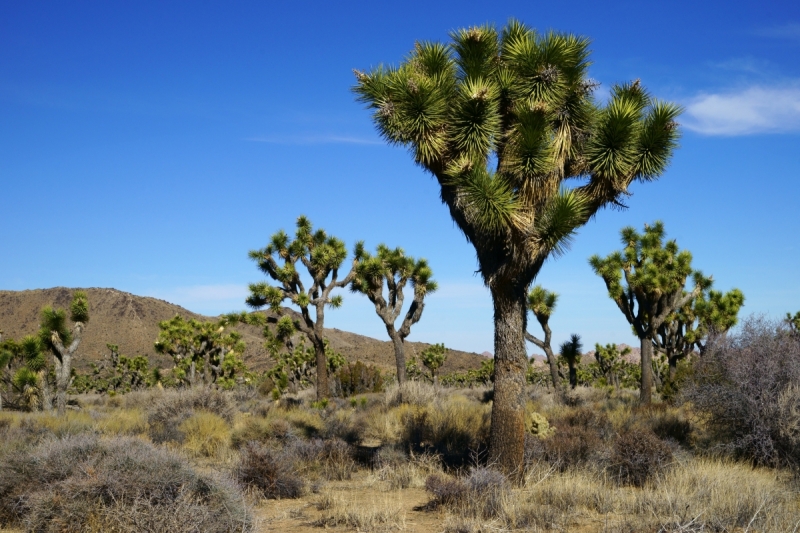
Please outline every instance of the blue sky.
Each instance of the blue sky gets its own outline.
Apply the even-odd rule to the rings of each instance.
[[[584,34],[592,39],[592,77],[601,82],[600,98],[613,83],[639,79],[655,96],[683,104],[681,144],[668,171],[657,182],[634,186],[627,211],[604,211],[581,230],[569,254],[547,263],[536,281],[561,294],[552,322],[555,344],[578,332],[586,344],[635,341],[627,324],[586,262],[589,256],[619,249],[619,229],[662,219],[669,236],[694,254],[694,266],[714,276],[716,289],[740,288],[746,295],[745,314],[762,313],[775,318],[800,308],[800,217],[795,206],[800,196],[800,6],[793,2],[544,2],[224,2],[70,2],[6,1],[0,6],[0,289],[19,290],[57,286],[108,287],[161,298],[209,315],[243,309],[247,283],[263,279],[246,253],[262,246],[278,228],[290,230],[301,212],[349,245],[362,238],[372,250],[380,241],[428,259],[442,289],[430,297],[422,321],[413,328],[410,338],[478,352],[492,349],[491,300],[477,276],[474,255],[440,203],[434,180],[415,167],[405,149],[386,146],[375,132],[368,112],[353,99],[353,70],[400,62],[416,40],[446,40],[449,30],[490,21],[500,26],[513,16],[534,27]],[[384,339],[385,331],[366,298],[346,293],[343,309],[326,313],[326,325]]]

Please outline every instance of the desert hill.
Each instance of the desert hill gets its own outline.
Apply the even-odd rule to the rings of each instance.
[[[187,319],[210,320],[214,318],[194,313],[179,306],[156,298],[138,296],[111,288],[89,288],[84,290],[87,294],[90,307],[90,320],[85,330],[75,363],[79,370],[87,368],[90,362],[104,358],[108,352],[106,344],[111,343],[119,345],[120,353],[128,356],[145,355],[153,365],[169,369],[172,365],[171,359],[155,352],[154,343],[158,335],[158,322],[172,318],[177,314]],[[0,328],[5,338],[19,339],[38,330],[40,310],[47,305],[68,309],[74,289],[58,288],[17,291],[0,291]],[[341,353],[351,362],[358,360],[375,364],[388,370],[395,368],[393,347],[390,342],[336,329],[326,329],[326,335],[333,349]],[[247,347],[244,354],[245,363],[253,370],[263,370],[272,365],[264,346],[260,327],[241,325],[236,328],[242,335]],[[441,373],[447,373],[479,367],[484,358],[480,354],[451,350]],[[427,347],[427,343],[407,342],[406,355],[418,354]]]

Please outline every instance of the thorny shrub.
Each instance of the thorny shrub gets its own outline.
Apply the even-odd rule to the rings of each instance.
[[[223,476],[200,474],[183,458],[163,448],[156,447],[140,439],[128,437],[101,438],[96,435],[85,434],[46,441],[31,449],[17,452],[5,457],[0,466],[0,526],[24,527],[27,531],[58,532],[99,531],[213,531],[252,531],[252,519],[244,506],[241,492],[231,480]]]
[[[624,484],[630,484],[636,486],[641,486],[653,476],[664,471],[672,461],[672,455],[670,447],[649,430],[632,429],[622,434],[616,439],[611,459],[610,474]]]
[[[234,470],[234,476],[241,483],[259,492],[263,497],[275,499],[284,498],[297,498],[303,495],[304,482],[297,471],[294,458],[285,453],[275,452],[257,442],[249,442],[242,448],[240,461]]]
[[[684,392],[684,398],[692,402],[697,410],[707,414],[706,424],[709,429],[713,447],[731,452],[735,455],[748,458],[758,465],[787,465],[800,466],[800,429],[793,431],[792,426],[797,423],[796,413],[800,412],[800,394],[792,393],[800,382],[800,339],[783,325],[762,318],[750,317],[743,324],[739,333],[717,341],[711,351],[695,363],[693,375]]]

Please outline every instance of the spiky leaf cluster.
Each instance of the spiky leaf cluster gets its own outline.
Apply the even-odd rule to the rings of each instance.
[[[529,292],[527,298],[527,307],[534,315],[540,323],[544,325],[554,311],[558,300],[558,294],[547,290],[540,285],[536,285]]]
[[[645,231],[641,234],[631,227],[622,228],[621,235],[623,250],[615,252],[603,259],[596,255],[590,258],[589,262],[596,274],[603,278],[611,298],[621,310],[640,338],[651,336],[668,315],[674,312],[711,285],[711,278],[706,278],[701,272],[692,270],[691,264],[692,258],[691,253],[685,250],[681,251],[674,240],[664,242],[665,230],[661,220],[645,226]],[[690,294],[684,294],[684,286],[691,275],[695,288]]]
[[[600,207],[610,204],[620,205],[632,180],[651,180],[663,172],[676,145],[678,106],[653,99],[638,81],[613,87],[608,104],[600,105],[592,96],[597,83],[589,79],[589,39],[566,33],[540,33],[512,19],[500,32],[488,25],[453,31],[450,44],[419,42],[398,67],[379,67],[367,73],[356,71],[358,98],[373,110],[373,119],[381,135],[390,143],[408,147],[416,162],[435,176],[441,187],[441,196],[461,230],[475,246],[485,281],[507,270],[535,270],[548,255],[562,253],[575,231]],[[569,190],[564,183],[571,178],[584,178],[582,183]]]
[[[583,347],[580,336],[577,334],[572,334],[569,340],[565,341],[560,345],[559,354],[568,364],[572,368],[576,362],[579,362]]]
[[[290,240],[289,236],[282,230],[274,234],[265,248],[248,252],[250,257],[258,264],[259,269],[278,285],[272,285],[265,282],[249,284],[250,295],[245,302],[252,308],[259,309],[268,306],[274,311],[280,314],[281,303],[287,299],[302,309],[322,303],[335,308],[340,306],[342,302],[341,297],[329,297],[330,288],[337,286],[338,272],[347,255],[344,243],[335,237],[329,236],[321,228],[314,231],[311,222],[304,215],[297,218],[295,238]],[[312,284],[307,290],[297,269],[298,262],[304,266],[312,278]],[[357,260],[363,255],[363,243],[358,242],[355,248],[354,253]]]
[[[443,365],[447,358],[447,349],[443,343],[437,343],[430,346],[421,352],[420,358],[423,365],[428,368],[431,374],[434,378],[439,368]]]
[[[175,363],[174,373],[179,380],[186,380],[193,363],[196,370],[211,384],[222,378],[232,379],[235,373],[245,369],[241,359],[245,346],[240,334],[235,331],[225,332],[231,322],[227,316],[215,321],[186,320],[178,315],[171,319],[159,323],[160,332],[155,344],[155,351],[171,356]]]

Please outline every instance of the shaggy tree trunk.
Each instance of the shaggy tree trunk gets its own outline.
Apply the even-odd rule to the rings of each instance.
[[[511,476],[518,479],[522,476],[524,452],[525,420],[525,383],[527,363],[524,334],[526,327],[525,287],[516,287],[511,284],[492,288],[495,334],[494,398],[491,417],[490,450],[490,461]]]
[[[404,350],[404,340],[400,335],[387,325],[387,330],[393,343],[396,363],[397,381],[400,386],[406,381],[406,374]]]
[[[316,358],[317,379],[316,394],[317,400],[322,400],[329,397],[329,385],[328,380],[327,357],[325,351],[324,341],[321,336],[315,336],[313,342]]]
[[[641,363],[641,370],[642,374],[641,379],[640,397],[639,402],[642,405],[650,405],[652,398],[653,377],[652,366],[652,352],[653,350],[651,338],[643,338],[640,343]]]
[[[56,358],[55,366],[56,376],[56,388],[57,392],[56,397],[56,404],[58,415],[61,416],[65,414],[66,406],[66,393],[70,382],[71,372],[71,367],[72,353],[66,353],[62,355],[61,361]]]
[[[40,372],[40,378],[42,389],[42,407],[43,411],[50,411],[53,409],[52,396],[51,387],[50,389],[49,373],[47,368],[46,368]]]

